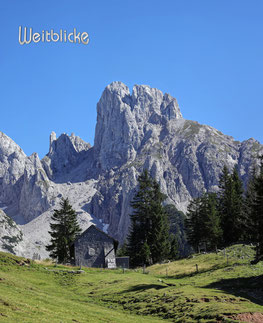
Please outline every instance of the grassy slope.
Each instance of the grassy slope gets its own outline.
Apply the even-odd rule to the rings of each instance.
[[[251,266],[249,262],[253,254],[250,247],[235,246],[226,250],[229,255],[228,264],[223,252],[217,254],[195,255],[193,258],[147,268],[149,274],[142,274],[142,270],[132,271],[127,271],[123,274],[121,270],[108,270],[86,269],[84,274],[70,274],[60,270],[72,270],[68,267],[55,267],[49,264],[24,264],[24,259],[0,252],[0,322],[7,322],[134,322],[155,322],[163,320],[178,322],[234,322],[230,317],[234,314],[248,312],[263,312],[263,263]],[[196,274],[196,263],[200,272]]]

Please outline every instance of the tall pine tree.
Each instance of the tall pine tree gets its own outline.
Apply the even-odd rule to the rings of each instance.
[[[218,201],[216,193],[205,193],[201,199],[202,203],[201,204],[201,211],[200,209],[201,216],[201,220],[203,224],[203,230],[202,228],[203,236],[203,241],[205,242],[206,246],[209,250],[217,249],[217,248],[221,242],[222,238],[222,233],[220,217],[218,211]]]
[[[167,217],[162,204],[166,197],[163,193],[161,193],[159,184],[149,176],[148,170],[144,170],[142,174],[138,178],[139,188],[132,201],[131,200],[131,205],[134,210],[130,217],[131,221],[131,226],[128,238],[128,247],[131,263],[133,266],[137,266],[146,264],[147,265],[163,260],[168,255],[170,247],[168,237],[169,227],[168,229]]]
[[[152,191],[151,214],[151,229],[149,233],[149,245],[151,253],[152,261],[154,263],[160,262],[168,256],[170,247],[169,238],[169,230],[167,213],[165,211],[162,203],[166,199],[166,195],[160,191],[160,185],[153,179],[152,186]]]
[[[203,240],[203,236],[204,236],[202,231],[203,225],[201,215],[201,206],[202,201],[200,197],[198,197],[191,200],[188,206],[186,216],[185,224],[187,236],[187,239],[190,245],[197,251],[200,244]]]
[[[245,193],[243,209],[242,208],[243,214],[243,223],[244,227],[243,236],[243,240],[249,243],[256,243],[257,239],[255,233],[257,229],[257,221],[255,217],[254,207],[256,200],[256,168],[254,167],[251,173],[251,175],[247,185],[246,193]]]
[[[243,195],[243,185],[239,177],[237,169],[235,167],[232,174],[230,175],[225,165],[223,172],[220,178],[219,185],[220,190],[219,193],[219,210],[220,214],[223,233],[223,240],[225,245],[227,245],[238,242],[242,240],[242,234],[244,230],[243,215],[242,209],[244,204]]]
[[[187,233],[187,237],[190,244],[198,251],[199,245],[204,243],[207,249],[211,250],[217,248],[221,241],[222,233],[220,222],[220,218],[218,212],[218,202],[217,197],[215,193],[204,193],[201,197],[193,199],[190,203],[188,207],[187,218],[186,223]]]
[[[185,222],[186,216],[182,211],[178,211],[176,207],[172,203],[164,206],[165,211],[168,216],[169,230],[170,236],[169,238],[171,247],[170,248],[170,253],[168,258],[172,260],[185,257],[192,253],[192,249],[190,245],[187,240],[186,233]]]
[[[256,244],[256,253],[255,262],[258,262],[259,260],[263,260],[263,156],[261,156],[260,159],[260,167],[259,174],[255,176],[254,181],[254,187],[255,193],[253,202],[252,207],[252,214],[254,222],[254,240]]]
[[[68,199],[62,199],[61,206],[61,210],[55,210],[53,215],[51,216],[51,220],[55,222],[50,224],[51,230],[49,232],[51,236],[51,245],[46,246],[46,250],[50,252],[51,258],[56,259],[60,263],[71,262],[74,257],[74,250],[72,244],[81,230],[77,222],[77,215],[70,204]]]
[[[150,264],[150,255],[148,241],[148,233],[151,228],[150,224],[150,220],[152,189],[152,181],[149,175],[147,170],[144,170],[142,174],[138,178],[139,185],[139,189],[131,202],[131,206],[134,210],[132,215],[130,217],[131,222],[131,226],[129,234],[127,239],[128,245],[128,252],[130,257],[131,265],[136,266],[146,264],[146,265]]]

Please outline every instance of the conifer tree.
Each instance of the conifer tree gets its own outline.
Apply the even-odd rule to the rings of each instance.
[[[256,168],[254,167],[251,173],[251,175],[247,185],[247,187],[244,199],[244,203],[242,211],[242,215],[244,230],[242,234],[243,234],[243,240],[250,243],[256,243],[256,238],[255,234],[256,230],[256,222],[257,222],[254,216],[254,208],[256,196]]]
[[[254,200],[252,206],[252,214],[254,222],[254,238],[256,245],[256,253],[255,262],[259,262],[258,261],[263,259],[263,156],[261,156],[260,159],[260,167],[259,174],[255,176],[254,182],[255,194]]]
[[[142,245],[139,251],[138,255],[138,259],[140,259],[142,265],[148,265],[152,263],[151,252],[149,245],[146,240]]]
[[[191,246],[197,251],[198,251],[198,247],[199,245],[202,241],[204,236],[202,231],[203,227],[203,225],[201,217],[201,205],[202,201],[200,197],[198,197],[191,200],[188,206],[187,211],[186,217],[185,224],[187,235],[187,239]]]
[[[129,255],[128,254],[128,245],[126,240],[122,245],[118,247],[117,253],[117,257],[121,257]]]
[[[46,246],[46,250],[50,252],[51,258],[56,259],[59,263],[63,263],[70,262],[74,256],[74,250],[72,244],[76,238],[76,237],[81,231],[79,226],[77,222],[77,215],[70,204],[68,199],[62,199],[61,204],[61,210],[55,210],[50,220],[55,221],[50,224],[51,230],[49,232],[51,236],[51,245]]]
[[[222,233],[220,222],[220,218],[218,212],[218,205],[217,197],[215,193],[204,193],[201,197],[193,199],[190,203],[188,208],[186,224],[188,241],[197,251],[200,244],[204,243],[207,249],[216,249],[218,245],[221,241]]]
[[[179,251],[179,245],[177,237],[175,234],[170,234],[170,251],[168,257],[171,260],[175,260],[179,259],[180,256]]]
[[[203,227],[202,232],[204,236],[203,240],[206,244],[207,248],[211,250],[213,249],[217,249],[217,247],[221,242],[222,236],[222,232],[220,218],[218,211],[218,201],[216,193],[205,193],[201,199],[201,208],[200,213],[201,213],[200,217],[203,224],[202,225]]]
[[[244,230],[244,225],[242,216],[243,214],[242,210],[244,201],[243,198],[243,185],[239,177],[237,169],[235,167],[232,174],[230,174],[225,166],[222,174],[220,178],[219,186],[220,190],[219,195],[219,210],[221,219],[223,234],[223,240],[225,245],[227,245],[241,241]]]
[[[185,222],[186,218],[185,214],[181,211],[177,210],[176,206],[169,204],[164,206],[165,211],[168,217],[169,233],[170,234],[169,238],[171,247],[170,248],[170,253],[168,258],[174,260],[179,258],[186,257],[192,252],[192,248],[188,242],[186,234]]]
[[[153,179],[149,175],[147,170],[144,170],[142,174],[138,178],[139,188],[130,204],[134,210],[132,215],[130,216],[131,222],[131,226],[128,238],[128,247],[131,263],[133,266],[144,265],[148,265],[162,260],[169,254],[169,247],[168,234],[169,230],[167,222],[167,216],[162,205],[162,204],[166,197],[163,193],[161,193],[159,184]]]
[[[228,168],[224,165],[221,176],[220,175],[219,182],[219,192],[218,194],[219,204],[218,206],[221,218],[222,221],[224,217],[231,216],[229,213],[230,203],[229,199],[230,193],[230,187],[231,177],[229,173]]]
[[[148,257],[148,251],[144,252],[141,250],[145,249],[146,251],[148,244],[148,233],[151,229],[150,222],[151,205],[152,189],[152,181],[149,175],[147,170],[144,170],[142,174],[138,178],[139,188],[132,201],[131,202],[131,206],[134,210],[132,215],[130,216],[131,224],[131,228],[127,239],[128,243],[128,250],[130,258],[131,263],[133,266],[144,265],[144,264],[149,265],[150,263],[150,257]],[[145,257],[145,253],[147,253],[147,257]]]
[[[151,253],[152,261],[154,263],[160,262],[168,256],[170,247],[169,238],[169,233],[168,220],[167,215],[162,204],[166,197],[160,190],[160,185],[153,179],[152,186],[152,191],[151,214],[151,229],[149,233],[149,245]]]

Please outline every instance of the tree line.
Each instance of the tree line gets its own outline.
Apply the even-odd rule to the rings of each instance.
[[[217,193],[207,192],[198,197],[191,200],[189,204],[186,216],[172,205],[163,206],[167,196],[161,192],[159,183],[149,175],[148,171],[144,170],[138,178],[138,188],[131,202],[133,212],[130,216],[131,225],[127,239],[119,252],[119,255],[129,255],[132,266],[150,265],[168,259],[174,260],[189,254],[192,246],[197,252],[200,245],[205,245],[206,250],[213,250],[218,247],[227,246],[234,243],[242,242],[253,243],[256,247],[255,263],[263,258],[263,157],[260,157],[260,165],[258,170],[254,169],[245,191],[236,167],[231,172],[224,166],[219,182],[219,189]],[[51,218],[51,243],[45,248],[50,252],[50,256],[60,262],[72,262],[74,258],[74,241],[81,231],[77,221],[77,215],[69,203],[68,199],[62,199],[60,210],[56,210]]]
[[[260,165],[258,170],[254,169],[245,191],[242,181],[239,176],[237,168],[234,168],[231,173],[225,165],[219,180],[219,191],[215,193],[208,192],[199,197],[193,199],[189,204],[187,214],[186,226],[188,241],[197,251],[200,245],[204,245],[209,250],[213,250],[218,247],[226,246],[240,242],[253,243],[256,247],[256,255],[255,262],[259,261],[262,257],[263,253],[263,157],[260,157]]]

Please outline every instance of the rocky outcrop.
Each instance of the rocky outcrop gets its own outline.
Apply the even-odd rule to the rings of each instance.
[[[23,176],[27,157],[20,147],[11,139],[7,136],[4,133],[0,132],[0,201],[4,200],[6,204],[15,204],[19,202],[19,197],[22,187],[21,176]]]
[[[73,132],[70,137],[66,134],[62,134],[57,140],[55,132],[52,132],[50,136],[50,144],[49,153],[43,158],[42,163],[43,167],[48,175],[49,179],[55,180],[69,172],[74,168],[78,166],[86,155],[86,152],[91,148],[90,144],[85,142],[79,137],[74,135]]]
[[[145,86],[141,86],[135,85],[131,96],[127,86],[120,82],[115,82],[105,88],[97,107],[97,122],[95,134],[94,149],[97,167],[103,170],[108,170],[114,167],[119,167],[129,161],[133,161],[136,157],[137,153],[141,150],[145,143],[153,138],[157,135],[159,128],[166,124],[170,120],[177,120],[182,118],[176,99],[168,95],[163,95],[161,91]]]
[[[54,208],[58,208],[61,197],[68,197],[78,215],[79,221],[83,230],[93,223],[120,241],[124,240],[129,228],[130,203],[137,186],[137,177],[146,167],[160,184],[162,190],[168,197],[166,202],[174,204],[179,210],[185,211],[189,200],[205,191],[217,191],[219,177],[224,165],[231,169],[236,166],[245,184],[248,180],[249,172],[258,155],[263,152],[262,144],[253,139],[239,142],[215,129],[183,118],[176,99],[156,89],[143,85],[135,85],[131,93],[126,85],[120,82],[114,82],[106,87],[97,106],[97,122],[93,147],[75,135],[63,134],[57,138],[54,132],[50,135],[50,148],[48,154],[40,161],[37,153],[27,157],[20,148],[4,134],[0,133],[0,208],[4,207],[6,213],[21,223],[27,223],[20,227],[31,245],[27,244],[27,254],[38,251],[41,256],[46,257],[45,246],[48,242],[49,237],[48,233],[50,218]]]
[[[28,157],[25,165],[24,172],[23,176],[21,177],[22,187],[20,194],[19,204],[18,205],[19,213],[27,223],[32,220],[39,215],[45,211],[50,207],[50,202],[51,184],[47,175],[43,168],[40,160],[38,155],[35,153]]]
[[[47,202],[48,198],[48,191],[49,181],[47,176],[36,153],[28,157],[25,154],[19,146],[12,141],[9,137],[2,133],[0,133],[0,206],[2,205],[6,208],[6,212],[11,216],[19,223],[28,222],[46,210],[50,206]]]
[[[19,253],[19,245],[23,239],[23,234],[21,230],[11,218],[5,214],[5,212],[0,209],[0,250],[2,251],[9,252],[15,254],[15,253]]]

